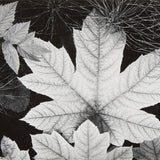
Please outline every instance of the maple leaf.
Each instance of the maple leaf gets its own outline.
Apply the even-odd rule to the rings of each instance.
[[[144,141],[141,145],[140,143],[140,147],[137,147],[133,149],[134,157],[138,160],[159,160],[160,158],[160,137],[156,138],[151,141]]]
[[[75,72],[72,62],[63,47],[60,51],[50,44],[50,49],[52,53],[42,56],[41,61],[37,62],[31,61],[26,59],[28,66],[32,69],[33,73],[25,76],[20,79],[24,84],[25,86],[34,91],[48,96],[54,99],[54,101],[41,103],[41,104],[30,111],[26,116],[24,120],[40,129],[50,133],[55,129],[63,134],[66,138],[71,140],[73,132],[78,125],[88,118],[94,122],[99,128],[101,132],[110,131],[111,143],[115,145],[122,145],[125,139],[135,143],[139,143],[145,140],[150,140],[159,136],[160,134],[160,121],[153,115],[139,109],[148,107],[157,104],[160,100],[159,88],[160,80],[159,76],[160,64],[160,60],[159,51],[155,51],[145,56],[142,56],[128,67],[124,72],[120,73],[120,67],[123,56],[123,52],[126,42],[125,33],[122,31],[117,32],[112,28],[107,28],[105,20],[94,11],[84,20],[82,31],[74,30],[74,34],[75,44],[77,48],[77,67]]]
[[[30,160],[30,159],[29,155],[27,151],[20,151],[20,150],[15,142],[4,136],[1,142],[1,147],[4,158],[1,159],[12,160]]]
[[[130,147],[120,147],[115,149],[108,153],[107,154],[107,149],[109,146],[109,133],[105,133],[101,134],[100,133],[98,129],[91,121],[87,120],[85,122],[80,125],[77,131],[75,131],[74,136],[74,143],[75,143],[74,147],[67,143],[65,139],[55,131],[50,135],[46,134],[36,135],[32,136],[33,147],[37,153],[35,159],[40,160],[38,159],[45,160],[49,159],[70,160],[122,160],[132,160],[132,148]]]

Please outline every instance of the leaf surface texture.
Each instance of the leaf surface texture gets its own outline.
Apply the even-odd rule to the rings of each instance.
[[[111,143],[115,145],[122,145],[125,139],[135,143],[139,143],[145,140],[150,140],[159,136],[160,134],[160,121],[153,115],[139,109],[148,107],[157,104],[160,100],[159,87],[157,87],[160,83],[159,72],[160,74],[160,61],[159,50],[153,52],[145,56],[142,56],[128,67],[124,72],[120,73],[120,67],[123,56],[123,52],[126,42],[125,33],[122,31],[116,32],[111,28],[107,28],[106,24],[103,18],[99,16],[96,12],[92,12],[84,21],[82,31],[74,30],[74,34],[75,44],[77,48],[77,58],[76,60],[77,66],[75,71],[71,61],[67,53],[63,48],[58,50],[53,45],[49,44],[50,49],[52,53],[43,55],[39,62],[31,61],[26,59],[28,66],[32,69],[33,73],[29,75],[22,77],[21,80],[28,88],[34,91],[51,97],[55,101],[41,103],[41,104],[29,112],[24,119],[29,123],[47,132],[51,133],[54,129],[62,132],[67,139],[71,137],[76,127],[83,121],[88,118],[94,122],[102,132],[110,131]]]
[[[16,7],[17,6],[17,2],[12,2],[14,3],[10,3],[5,5],[0,5],[0,37],[3,37],[4,36],[6,31],[11,27],[14,20]]]
[[[74,147],[67,143],[66,141],[61,135],[54,131],[51,135],[46,134],[36,135],[32,136],[33,147],[37,153],[36,157],[34,158],[37,160],[41,159],[42,160],[57,160],[55,159],[64,160],[116,160],[122,160],[122,158],[126,159],[127,160],[132,160],[132,148],[130,147],[121,147],[117,149],[110,151],[112,152],[107,153],[107,149],[109,145],[110,140],[109,137],[109,133],[106,133],[100,134],[98,129],[97,128],[91,121],[87,120],[79,126],[78,130],[74,133],[74,143],[75,143]]]

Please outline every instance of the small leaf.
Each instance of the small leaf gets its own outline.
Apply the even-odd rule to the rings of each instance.
[[[133,149],[133,153],[134,157],[138,160],[159,160],[160,158],[160,137],[157,138],[151,141],[145,141],[139,145],[141,146],[139,147],[137,147]]]
[[[19,57],[17,51],[12,45],[12,44],[7,42],[3,42],[2,45],[2,49],[4,56],[5,59],[7,63],[13,70],[16,74],[18,74],[19,66],[20,66]]]
[[[42,40],[38,38],[33,38],[32,35],[30,36],[28,36],[27,39],[26,39],[21,43],[18,45],[18,50],[21,56],[22,56],[26,58],[33,59],[38,59],[43,55],[47,53],[51,52],[49,47],[49,43]]]
[[[21,42],[23,39],[24,41],[24,39],[28,33],[29,28],[30,24],[30,22],[26,22],[22,23],[17,23],[10,28],[9,29],[6,34],[4,38],[5,40],[10,42],[12,44],[17,44]]]
[[[19,46],[18,44],[17,49],[17,50],[22,57],[32,60],[37,61],[39,61],[39,57],[35,55],[27,53],[27,52],[20,47]],[[33,40],[35,36],[35,32],[32,32],[28,34],[27,35],[25,38],[24,40],[23,38],[23,42],[22,40],[21,44],[26,42],[27,44],[27,40],[29,42]]]
[[[29,59],[35,61],[40,61],[38,56],[35,56],[31,54],[29,54],[24,50],[18,46],[17,49],[18,53],[24,58]]]
[[[33,38],[34,40],[35,34],[35,32],[32,32],[28,33],[24,39],[22,39],[24,40],[20,42],[22,43],[26,42],[27,44],[27,40],[29,42],[30,40],[31,42]]]
[[[83,123],[82,123],[74,134],[74,143],[75,143],[74,147],[68,144],[66,140],[56,132],[55,131],[50,135],[44,134],[36,135],[32,136],[33,147],[37,153],[35,159],[40,160],[38,159],[44,160],[48,159],[57,160],[110,160],[132,160],[132,148],[128,147],[123,148],[123,147],[114,150],[109,153],[107,153],[107,149],[109,145],[110,142],[109,137],[109,133],[100,134],[99,130],[98,129],[91,121],[88,120]],[[108,158],[110,159],[105,159]]]
[[[14,3],[10,3],[5,5],[0,5],[0,37],[2,37],[6,34],[5,33],[7,30],[8,29],[12,26],[12,22],[14,21],[16,6],[17,6],[17,2],[12,2]]]
[[[6,137],[3,137],[2,141],[1,142],[1,146],[2,152],[6,159],[9,160],[30,160],[30,159],[29,155],[27,151],[20,151],[20,150],[15,142]]]
[[[83,124],[79,126],[78,130],[74,133],[74,139],[75,145],[74,150],[75,148],[76,157],[77,159],[86,160],[100,160],[104,159],[107,153],[107,149],[109,146],[110,139],[109,138],[109,133],[100,134],[100,133],[98,129],[91,121],[88,120],[83,123]]]

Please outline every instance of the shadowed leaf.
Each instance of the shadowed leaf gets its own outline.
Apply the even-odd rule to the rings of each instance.
[[[140,147],[134,148],[133,151],[134,157],[138,160],[159,160],[160,158],[160,139],[159,137],[151,141],[144,141],[144,142],[140,144]]]

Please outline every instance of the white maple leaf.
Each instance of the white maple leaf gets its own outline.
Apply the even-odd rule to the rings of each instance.
[[[120,73],[120,67],[123,56],[123,52],[126,42],[125,35],[123,31],[116,32],[112,29],[107,28],[104,18],[93,12],[93,13],[84,20],[82,31],[75,30],[74,33],[75,44],[77,48],[77,66],[75,71],[72,63],[67,53],[64,49],[57,49],[50,44],[50,46],[52,53],[42,56],[41,61],[37,62],[26,60],[28,66],[32,69],[33,73],[22,77],[21,80],[25,86],[34,91],[49,96],[54,99],[54,101],[41,103],[40,105],[32,109],[26,116],[24,120],[40,129],[52,133],[53,129],[60,131],[67,139],[71,138],[74,130],[81,122],[88,118],[92,120],[99,128],[102,132],[109,131],[111,138],[111,143],[115,145],[122,145],[125,139],[135,143],[139,143],[145,140],[150,140],[159,136],[160,134],[160,121],[153,115],[141,110],[140,109],[154,105],[160,102],[160,79],[159,75],[160,71],[160,61],[159,50],[144,56],[142,56],[128,67],[124,72]]]
[[[56,132],[55,131],[50,135],[46,134],[36,135],[32,136],[32,139],[33,147],[37,153],[35,159],[40,160],[38,159],[45,160],[50,160],[50,159],[54,160],[58,159],[59,160],[125,160],[132,160],[132,148],[130,147],[120,147],[115,149],[108,153],[107,154],[107,149],[109,146],[110,141],[109,137],[109,133],[105,132],[107,133],[100,134],[98,129],[91,121],[87,120],[79,126],[78,130],[74,133],[74,147],[73,147],[69,144],[67,142],[63,137]]]
[[[15,142],[4,136],[1,142],[1,145],[2,153],[4,157],[4,158],[1,159],[12,160],[30,160],[30,158],[28,152],[29,151],[20,151],[20,150]]]
[[[140,147],[137,147],[133,149],[134,157],[138,160],[159,160],[160,158],[160,137],[158,137],[151,141],[144,141],[141,145],[140,143]]]
[[[12,22],[14,21],[16,6],[17,6],[17,2],[12,2],[14,3],[10,3],[5,5],[0,5],[0,37],[3,37],[8,29],[12,26]]]

